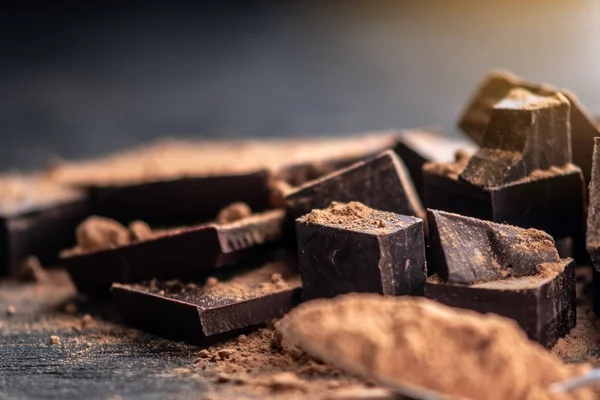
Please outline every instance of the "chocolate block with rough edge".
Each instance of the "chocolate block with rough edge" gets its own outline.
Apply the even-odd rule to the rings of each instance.
[[[168,231],[161,235],[150,239],[118,247],[92,252],[66,251],[60,256],[79,292],[97,295],[105,295],[113,282],[129,283],[152,279],[168,279],[189,276],[199,272],[237,263],[262,252],[280,241],[285,214],[283,210],[275,210],[250,216],[237,221],[225,224],[208,224]]]
[[[124,317],[127,323],[144,331],[175,340],[181,340],[194,344],[206,345],[233,337],[284,315],[300,302],[301,283],[299,277],[289,261],[271,261],[261,265],[217,273],[212,282],[184,281],[158,281],[136,284],[128,284],[116,283],[112,285],[111,294],[115,307]]]
[[[90,212],[89,202],[83,191],[67,188],[50,181],[40,176],[30,175],[7,174],[0,176],[0,275],[15,275],[22,261],[29,256],[35,256],[44,264],[56,264],[59,252],[64,248],[73,245],[75,241],[75,228]]]
[[[591,181],[589,187],[589,203],[587,217],[587,225],[586,244],[587,250],[597,270],[600,270],[600,138],[594,138],[593,165],[591,175]]]
[[[454,161],[458,152],[470,155],[476,151],[477,147],[470,139],[457,135],[446,135],[440,126],[427,126],[422,128],[399,131],[398,140],[394,150],[407,167],[414,185],[418,193],[423,196],[423,177],[422,168],[423,164],[430,162],[434,162],[438,163]]]
[[[357,201],[378,210],[424,218],[425,213],[405,166],[392,150],[388,150],[371,159],[359,162],[318,179],[308,182],[294,190],[286,196],[289,214],[294,219],[306,214],[313,209],[321,209],[327,207],[333,201],[344,202]]]
[[[600,135],[600,127],[574,94],[567,90],[557,88],[547,84],[535,84],[524,80],[504,70],[492,70],[485,78],[473,95],[459,121],[459,127],[477,143],[482,143],[485,132],[491,117],[494,105],[503,98],[513,89],[522,88],[539,95],[547,96],[560,92],[567,98],[571,106],[570,118],[571,136],[570,140],[571,144],[573,163],[582,169],[586,182],[590,181],[591,162],[592,158],[593,138]]]
[[[299,265],[303,286],[303,299],[327,298],[350,292],[370,292],[388,295],[421,295],[426,277],[426,263],[422,219],[374,210],[359,203],[352,202],[347,204],[335,203],[325,210],[315,210],[296,221]]]
[[[475,284],[463,285],[444,282],[436,275],[428,278],[425,288],[425,297],[452,307],[462,308],[484,313],[494,313],[515,320],[531,339],[538,342],[550,350],[559,338],[566,336],[575,327],[576,319],[575,265],[572,259],[564,259],[557,263],[541,264],[540,272],[534,275],[508,278]]]
[[[555,263],[561,261],[552,236],[535,229],[525,229],[431,209],[428,212],[429,234],[429,268],[436,273],[445,281],[450,283],[469,284],[501,279],[510,276],[515,277],[536,274],[539,263]]]

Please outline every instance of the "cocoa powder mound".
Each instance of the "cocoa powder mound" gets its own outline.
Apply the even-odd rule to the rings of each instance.
[[[396,224],[402,223],[396,214],[389,212],[377,211],[359,202],[339,203],[341,202],[332,202],[328,208],[322,210],[316,209],[298,219],[299,224],[300,223],[325,225],[342,229],[351,229],[364,230],[378,232],[385,232]]]
[[[469,311],[453,309],[425,299],[417,298],[393,298],[367,294],[351,294],[328,300],[317,300],[305,303],[292,311],[280,328],[285,337],[305,350],[330,362],[362,375],[400,383],[411,384],[459,397],[494,400],[593,399],[593,395],[586,388],[563,396],[551,396],[546,389],[552,384],[580,373],[586,368],[567,366],[536,343],[530,341],[514,322],[491,314],[483,315]]]
[[[252,211],[249,205],[243,202],[237,202],[229,205],[221,209],[218,214],[216,218],[216,224],[225,224],[237,221],[252,215]]]

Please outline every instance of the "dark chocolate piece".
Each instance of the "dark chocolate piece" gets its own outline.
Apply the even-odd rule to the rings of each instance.
[[[495,280],[511,276],[515,277],[535,274],[540,263],[560,262],[560,258],[552,237],[544,232],[533,229],[525,229],[436,210],[428,210],[429,234],[429,267],[446,282],[465,284]]]
[[[593,165],[591,173],[591,181],[589,187],[589,200],[587,220],[587,225],[586,246],[589,254],[596,269],[600,271],[600,138],[594,138]]]
[[[116,283],[110,288],[115,308],[121,312],[129,324],[145,331],[175,340],[181,340],[195,344],[208,344],[235,336],[242,332],[282,316],[300,301],[300,280],[289,263],[283,262],[270,262],[258,268],[236,270],[235,274],[229,273],[216,275],[217,281],[213,279],[205,284],[178,282],[156,282],[141,284],[124,284]]]
[[[395,145],[395,135],[390,132],[363,135],[345,139],[320,139],[297,141],[254,141],[206,142],[169,140],[90,161],[65,163],[54,166],[48,173],[55,181],[87,189],[92,200],[93,213],[115,219],[124,224],[133,220],[143,220],[153,225],[187,225],[214,219],[220,209],[234,202],[246,202],[255,212],[271,209],[269,183],[273,179],[284,179],[295,185],[299,184],[361,159],[372,156]]]
[[[63,254],[62,260],[80,292],[95,294],[103,294],[113,282],[130,283],[154,278],[165,279],[189,276],[199,271],[212,269],[236,263],[263,246],[272,245],[281,239],[282,225],[285,214],[283,210],[275,210],[251,216],[225,225],[208,224],[173,231],[151,239],[118,247],[94,252],[80,253],[69,251]]]
[[[423,127],[425,128],[401,131],[398,136],[398,141],[394,149],[406,166],[410,174],[414,186],[419,194],[423,196],[423,177],[422,168],[423,164],[430,162],[442,163],[455,161],[457,151],[470,155],[476,151],[477,147],[474,143],[467,138],[456,135],[445,135],[441,127]]]
[[[333,201],[344,202],[357,201],[378,210],[392,212],[399,214],[423,217],[425,213],[404,164],[392,150],[388,150],[371,159],[356,163],[344,169],[336,171],[319,179],[307,183],[288,194],[286,199],[291,217],[295,219],[306,214],[312,210],[325,208]]]
[[[546,84],[539,85],[528,82],[506,71],[497,70],[488,74],[473,96],[460,119],[459,124],[460,128],[466,133],[477,143],[481,144],[484,140],[485,132],[490,121],[494,105],[508,94],[512,89],[522,88],[541,96],[550,96],[560,92],[567,98],[571,106],[570,119],[572,156],[573,162],[582,169],[587,183],[590,178],[593,138],[600,135],[600,130],[595,121],[589,114],[583,105],[578,100],[575,95],[566,90],[556,88]]]
[[[435,275],[429,278],[425,286],[425,297],[452,307],[468,309],[483,313],[494,313],[515,320],[531,339],[538,342],[547,348],[552,348],[558,339],[566,335],[575,327],[576,319],[575,265],[572,259],[566,259],[554,264],[541,264],[540,273],[530,276],[514,277],[482,283],[463,285],[443,282]]]
[[[371,292],[387,295],[422,294],[424,282],[426,278],[425,253],[422,220],[418,218],[372,210],[359,203],[333,203],[327,210],[314,210],[309,214],[297,220],[296,224],[299,264],[303,286],[303,299],[326,298],[350,292]]]
[[[482,219],[505,223],[525,228],[534,228],[547,232],[557,240],[566,237],[578,238],[584,230],[584,204],[585,192],[583,178],[580,169],[571,164],[564,167],[532,174],[529,178],[498,187],[482,189],[459,180],[456,172],[461,166],[457,163],[444,165],[436,164],[425,164],[424,169],[425,195],[423,200],[427,208],[443,210]]]
[[[535,95],[523,89],[515,89],[494,106],[484,139],[479,150],[472,156],[459,178],[476,186],[484,188],[496,187],[528,177],[534,170],[547,170],[554,166],[559,167],[571,162],[569,123],[570,107],[568,100],[560,94],[549,97]]]
[[[74,232],[76,227],[89,213],[89,204],[88,200],[83,192],[66,188],[38,177],[14,176],[5,176],[0,178],[0,276],[6,274],[13,275],[17,272],[22,261],[30,256],[36,256],[43,264],[53,264],[57,262],[59,250],[73,245],[75,238]]]

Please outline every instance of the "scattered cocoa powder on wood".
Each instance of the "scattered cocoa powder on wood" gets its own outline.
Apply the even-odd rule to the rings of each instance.
[[[501,400],[506,399],[522,400],[535,399],[592,399],[593,395],[586,388],[561,397],[549,395],[547,389],[552,383],[580,374],[585,367],[575,368],[564,364],[537,344],[528,340],[524,333],[510,320],[490,314],[482,315],[469,311],[452,309],[425,299],[413,298],[392,298],[368,294],[351,294],[328,300],[317,300],[302,304],[290,313],[280,328],[285,337],[311,353],[354,372],[395,382],[412,384],[451,395],[477,399]]]

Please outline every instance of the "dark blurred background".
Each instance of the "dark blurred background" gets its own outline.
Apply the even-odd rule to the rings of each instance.
[[[320,1],[224,1],[209,5],[186,5],[170,2],[163,5],[124,6],[81,2],[74,6],[58,3],[40,8],[26,2],[3,3],[0,13],[0,169],[42,167],[52,156],[81,157],[99,154],[165,135],[204,137],[267,136],[335,134],[440,123],[452,130],[458,114],[483,74],[491,67],[505,67],[528,78],[570,88],[594,114],[600,114],[600,2],[596,0],[476,1]]]

